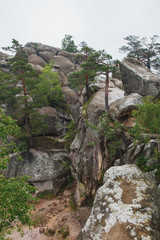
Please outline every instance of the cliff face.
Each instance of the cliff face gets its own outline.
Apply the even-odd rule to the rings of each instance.
[[[121,62],[120,67],[121,72],[122,76],[123,85],[124,85],[125,92],[127,95],[133,93],[138,93],[143,96],[149,95],[157,98],[158,96],[160,99],[160,75],[152,73],[149,69],[143,66],[138,60],[130,58],[128,58]]]
[[[94,86],[93,95],[89,102],[82,106],[83,98],[85,90],[80,97],[69,85],[67,77],[70,72],[79,68],[83,57],[73,53],[68,53],[60,49],[41,44],[27,43],[24,49],[29,58],[29,64],[40,73],[44,66],[51,60],[53,60],[53,70],[58,72],[61,85],[67,103],[70,105],[71,111],[69,115],[60,113],[55,109],[49,106],[45,106],[38,110],[41,114],[46,116],[45,123],[49,125],[49,128],[38,136],[34,136],[33,143],[33,147],[27,152],[23,154],[24,161],[20,162],[16,162],[13,155],[7,174],[8,177],[26,174],[30,176],[30,183],[36,186],[40,192],[47,191],[54,192],[56,195],[66,183],[71,174],[75,181],[74,199],[78,206],[83,205],[88,198],[95,198],[91,214],[85,226],[77,239],[80,240],[115,239],[150,239],[157,240],[160,238],[158,230],[159,218],[159,204],[158,200],[159,194],[158,182],[155,182],[155,170],[144,175],[135,165],[142,154],[148,161],[148,166],[154,166],[155,162],[153,158],[155,148],[160,145],[153,135],[147,144],[143,141],[135,144],[126,130],[134,125],[134,120],[130,112],[137,107],[136,104],[141,104],[142,100],[142,96],[150,95],[156,97],[160,96],[159,75],[153,74],[134,60],[125,60],[120,65],[122,76],[122,82],[116,79],[111,80],[109,86],[109,112],[112,123],[116,120],[123,124],[123,129],[116,134],[121,141],[121,143],[118,150],[112,159],[109,156],[109,150],[108,143],[104,138],[100,137],[97,131],[86,124],[86,120],[99,127],[99,119],[105,112],[104,98],[105,94],[103,76]],[[70,153],[64,149],[64,137],[66,133],[66,128],[72,119],[77,123],[77,134],[70,147]],[[5,67],[9,56],[0,54],[0,59],[3,64],[1,70],[8,71]]]

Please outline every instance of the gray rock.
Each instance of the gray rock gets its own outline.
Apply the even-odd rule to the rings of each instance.
[[[140,95],[136,93],[133,93],[132,95],[126,96],[121,99],[114,102],[110,105],[109,110],[110,115],[113,120],[118,120],[124,117],[124,116],[128,116],[131,115],[132,110],[136,109],[138,107],[135,105],[139,104],[143,103],[142,102],[143,97]]]
[[[88,116],[88,121],[89,121],[96,125],[99,123],[99,117],[104,114],[105,110],[105,104],[104,100],[105,96],[105,92],[104,89],[102,89],[98,91],[94,96],[88,105],[89,106],[85,109],[83,109],[83,116],[84,114],[87,118]]]
[[[35,54],[33,54],[29,56],[28,59],[28,63],[30,63],[34,65],[40,65],[41,67],[45,67],[45,66],[47,63],[39,56]]]
[[[133,93],[138,93],[143,96],[149,95],[155,97],[160,97],[160,75],[152,73],[149,69],[143,66],[138,60],[131,58],[126,58],[120,65],[120,69],[122,77],[123,84],[124,86],[125,92],[127,95]]]
[[[70,164],[68,152],[62,149],[53,149],[49,151],[44,151],[36,150],[32,148],[27,152],[22,154],[23,161],[18,161],[13,157],[10,162],[9,165],[7,173],[7,177],[20,176],[27,175],[30,177],[29,182],[36,186],[38,188],[38,192],[47,191],[51,191],[55,193],[56,195],[60,190],[61,186],[66,183],[67,178],[70,173],[69,168],[64,167],[66,163],[67,164]]]
[[[131,239],[141,239],[156,240],[160,239],[160,233],[158,230],[159,215],[158,214],[159,209],[155,200],[155,197],[157,193],[155,184],[151,181],[148,181],[138,167],[134,165],[125,165],[123,166],[110,168],[105,174],[104,179],[104,185],[97,191],[94,202],[90,217],[88,219],[77,240],[85,240],[90,239],[94,240],[107,239],[115,239],[113,240],[124,239],[128,240]]]
[[[63,126],[58,116],[56,109],[49,106],[44,106],[46,107],[43,107],[39,109],[38,108],[38,112],[44,117],[44,124],[45,124],[49,127],[47,127],[43,130],[41,134],[51,134],[55,136],[57,136],[61,134],[63,130],[64,127]]]
[[[64,86],[63,88],[62,86],[62,91],[63,93],[67,104],[69,104],[72,112],[72,115],[75,121],[77,121],[79,118],[79,111],[81,104],[77,95],[70,87],[66,86]]]
[[[48,63],[49,63],[51,59],[52,61],[55,55],[55,53],[54,52],[44,51],[43,52],[39,52],[39,56]]]
[[[74,70],[74,65],[70,60],[65,57],[61,56],[55,56],[53,60],[54,60],[54,64],[59,66],[61,71],[66,75]]]
[[[85,56],[83,54],[79,53],[73,53],[65,51],[62,51],[57,54],[60,56],[62,56],[69,59],[72,63],[74,63],[78,64],[82,62],[83,59],[84,61]]]
[[[24,47],[23,50],[28,56],[33,55],[31,54],[36,54],[36,50],[32,47]]]

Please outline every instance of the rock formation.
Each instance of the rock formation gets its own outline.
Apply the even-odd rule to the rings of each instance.
[[[143,66],[138,60],[132,58],[128,58],[121,62],[120,67],[121,74],[124,87],[126,95],[128,95],[132,93],[138,93],[143,96],[149,95],[158,98],[156,97],[160,97],[160,75],[152,73],[149,69]]]
[[[143,239],[158,240],[160,237],[160,233],[158,229],[158,224],[159,218],[158,213],[159,211],[156,200],[158,198],[155,183],[146,179],[144,174],[139,170],[137,166],[133,165],[125,165],[118,167],[113,167],[108,170],[107,171],[104,176],[104,185],[97,191],[94,202],[90,217],[88,219],[77,240],[86,240],[115,239],[123,239],[127,240],[132,239]]]

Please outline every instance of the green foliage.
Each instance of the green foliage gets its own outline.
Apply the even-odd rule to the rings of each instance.
[[[33,204],[29,203],[30,200],[30,202],[34,200],[34,198],[31,193],[33,193],[35,188],[27,183],[28,177],[24,176],[19,178],[12,178],[8,179],[6,178],[2,175],[0,175],[0,230],[5,227],[5,228],[9,227],[12,222],[18,223],[17,222],[17,218],[23,225],[26,224],[30,225],[31,221],[30,216],[30,210],[33,209]]]
[[[42,106],[45,102],[45,105],[49,105],[58,109],[59,110],[63,111],[68,109],[61,87],[59,80],[58,73],[52,71],[51,66],[47,65],[43,70],[40,76],[40,84],[38,85],[38,89],[36,90],[35,99],[36,105],[38,105],[38,104]]]
[[[20,128],[16,125],[16,121],[14,120],[10,117],[6,115],[4,111],[0,108],[0,169],[5,169],[10,159],[10,154],[13,153],[19,152],[19,149],[15,143],[13,139],[13,135],[15,137],[19,135],[20,131]],[[19,154],[17,157],[20,158]]]
[[[160,100],[156,99],[151,98],[153,97],[148,96],[143,99],[143,103],[137,106],[138,109],[133,111],[133,115],[135,118],[136,125],[133,129],[133,132],[134,130],[136,134],[147,133],[156,134],[160,134]]]
[[[119,50],[123,52],[126,52],[128,57],[134,57],[141,61],[143,63],[150,69],[152,67],[156,69],[160,70],[160,50],[159,52],[160,47],[160,43],[157,42],[157,38],[158,40],[159,36],[155,35],[149,39],[145,38],[140,39],[139,36],[130,35],[124,38],[127,42],[127,44],[126,46],[122,46]]]
[[[96,126],[93,124],[86,121],[87,126],[90,127],[97,132],[100,136],[104,138],[108,147],[109,151],[109,155],[111,159],[114,157],[117,152],[117,151],[119,148],[121,143],[121,139],[119,139],[118,133],[121,131],[122,127],[122,126],[118,121],[112,122],[111,122],[110,118],[109,118],[107,113],[104,113],[99,119],[99,124],[100,125]]]
[[[66,134],[64,139],[66,140],[65,147],[69,152],[70,150],[70,146],[73,141],[75,137],[78,132],[76,124],[74,121],[71,121],[69,125],[67,127],[67,134]]]
[[[72,194],[70,198],[69,205],[70,209],[75,212],[77,211],[77,206],[73,195]]]
[[[58,234],[59,235],[60,235],[62,239],[66,239],[69,235],[69,228],[66,226],[62,226],[64,227],[59,228],[57,232]]]
[[[62,41],[62,49],[69,52],[75,52],[73,53],[78,52],[77,46],[75,44],[73,39],[72,41],[72,36],[70,35],[65,34],[65,36],[63,40]]]
[[[33,208],[33,206],[30,202],[36,199],[30,194],[34,192],[35,188],[27,183],[28,177],[25,176],[21,177],[7,179],[2,173],[0,176],[0,232],[10,226],[11,222],[15,222],[18,226],[17,220],[19,220],[22,224],[26,224],[30,225],[30,212]],[[16,125],[16,121],[10,117],[6,115],[2,109],[0,109],[0,166],[0,170],[7,168],[7,165],[10,159],[10,154],[15,152],[20,160],[19,153],[19,149],[16,145],[12,138],[19,134],[20,128]]]

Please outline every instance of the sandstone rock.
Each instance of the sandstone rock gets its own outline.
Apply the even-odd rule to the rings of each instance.
[[[100,140],[97,133],[93,130],[91,128],[87,128],[87,129],[84,136],[84,133],[82,129],[73,142],[71,146],[72,151],[70,155],[72,162],[72,167],[74,171],[73,175],[79,183],[77,185],[75,197],[76,203],[77,205],[81,205],[85,198],[90,196],[94,196],[95,192],[97,188],[97,182],[100,181],[102,168],[103,168],[103,159],[102,152],[100,144]]]
[[[59,76],[59,80],[61,85],[61,87],[68,86],[68,79],[67,78],[62,71],[58,69],[56,69],[52,70],[57,72]]]
[[[28,56],[33,55],[31,54],[36,54],[36,50],[32,47],[24,47],[23,50]]]
[[[67,103],[68,104],[69,104],[72,111],[72,115],[75,120],[77,121],[79,117],[79,111],[81,104],[77,95],[70,87],[66,86],[64,86],[63,88],[62,86],[62,91],[64,94],[65,99]]]
[[[39,73],[41,73],[43,69],[44,68],[39,65],[36,65],[29,63],[30,66]]]
[[[39,109],[38,110],[39,113],[43,116],[44,116],[44,125],[45,123],[48,127],[42,131],[42,134],[51,134],[55,136],[60,135],[62,132],[64,127],[63,126],[59,118],[58,119],[58,115],[56,109],[53,108],[49,106],[44,106],[46,107],[43,107]]]
[[[123,82],[122,81],[118,79],[112,78],[110,81],[114,83],[114,86],[119,87],[117,88],[123,89]]]
[[[61,71],[66,75],[74,70],[74,65],[70,60],[65,57],[61,56],[55,56],[53,60],[54,60],[54,64],[59,66]]]
[[[152,139],[147,143],[145,144],[143,140],[143,142],[138,144],[138,142],[132,142],[127,148],[121,158],[121,164],[133,164],[137,163],[138,158],[141,156],[147,160],[148,160],[147,163],[148,166],[155,166],[156,162],[156,160],[154,160],[155,152],[155,148],[159,147],[158,146],[158,143],[156,139]]]
[[[137,104],[141,104],[142,102],[143,97],[136,93],[134,93],[132,94],[114,102],[110,105],[109,110],[110,115],[113,120],[117,120],[123,118],[124,116],[131,115],[132,110],[136,109],[137,108],[136,106]]]
[[[40,65],[41,67],[45,67],[46,63],[41,57],[35,54],[33,54],[29,56],[28,59],[28,63],[30,63],[34,65]]]
[[[18,161],[13,157],[10,162],[9,165],[7,173],[7,177],[20,176],[27,175],[30,177],[29,182],[36,186],[38,189],[37,193],[38,192],[48,191],[52,192],[56,195],[60,190],[61,186],[65,184],[70,173],[69,168],[68,169],[63,166],[66,164],[70,164],[68,152],[63,149],[50,149],[47,153],[47,149],[46,151],[42,151],[31,148],[29,151],[22,154],[23,161]]]
[[[44,60],[45,60],[45,62],[49,63],[51,59],[52,60],[54,58],[55,54],[54,52],[44,51],[43,52],[39,52],[39,56]]]
[[[104,177],[104,185],[97,191],[93,206],[90,217],[88,219],[77,240],[85,240],[90,239],[94,240],[107,239],[121,240],[123,239],[127,240],[132,239],[141,239],[156,240],[160,239],[160,234],[158,226],[159,219],[158,212],[158,208],[154,198],[157,193],[155,184],[152,182],[147,180],[142,172],[134,165],[126,165],[118,167],[113,167],[108,170],[107,171]]]
[[[58,48],[52,47],[44,44],[32,42],[28,42],[25,46],[25,48],[30,48],[34,49],[37,53],[47,51],[52,52],[56,54],[59,53],[57,52],[61,50]]]
[[[120,65],[120,69],[122,77],[123,84],[124,86],[125,92],[127,95],[133,93],[138,93],[143,96],[149,95],[155,97],[160,97],[160,75],[152,73],[149,69],[145,67],[137,60],[132,58],[127,58],[129,59],[125,59]]]
[[[90,103],[89,103],[87,108],[85,109],[84,110],[83,114],[87,116],[89,121],[96,125],[97,125],[99,121],[99,117],[103,114],[104,114],[105,110],[105,104],[104,100],[105,96],[105,92],[104,89],[99,90],[96,94],[95,94]]]
[[[73,53],[65,51],[62,51],[57,54],[60,56],[62,56],[69,59],[72,63],[78,64],[82,62],[83,59],[84,61],[85,56],[83,54],[79,53]]]

